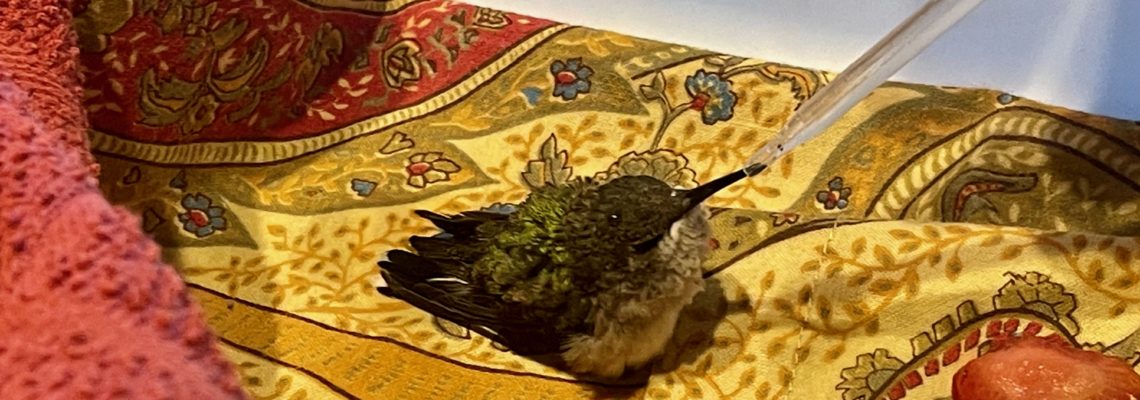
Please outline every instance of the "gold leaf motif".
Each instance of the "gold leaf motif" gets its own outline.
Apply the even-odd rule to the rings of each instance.
[[[933,226],[929,225],[923,225],[922,229],[926,236],[932,239],[938,240],[941,236],[940,232]]]
[[[756,367],[750,367],[744,371],[741,375],[739,379],[739,385],[743,387],[749,387],[755,382],[756,376]]]
[[[958,235],[964,235],[968,234],[972,231],[964,226],[953,224],[944,225],[944,229],[953,234]]]
[[[781,298],[777,298],[773,300],[773,306],[778,310],[785,313],[793,312],[794,308],[791,302],[785,299]]]
[[[944,269],[945,274],[947,278],[952,281],[956,280],[960,273],[962,269],[962,264],[959,262],[952,262],[947,264],[947,265]]]
[[[701,374],[707,374],[711,368],[712,364],[712,355],[708,354],[702,358],[702,360],[698,363],[696,367],[696,371]]]
[[[844,264],[841,262],[837,261],[829,264],[826,269],[825,273],[825,277],[828,279],[834,278],[838,273],[842,271]]]
[[[917,236],[912,232],[907,230],[899,229],[893,229],[889,231],[890,235],[896,239],[900,240],[904,240],[917,239]]]
[[[816,298],[816,307],[819,317],[822,321],[827,322],[831,319],[832,313],[832,307],[830,301],[825,297],[820,296]]]
[[[1004,249],[1001,254],[1000,257],[1001,260],[1011,260],[1020,256],[1023,250],[1022,246],[1013,245],[1015,246],[1010,246]]]
[[[887,295],[892,291],[896,290],[898,283],[890,279],[882,278],[874,281],[869,285],[867,289],[871,292],[878,295]]]
[[[913,252],[921,246],[921,242],[916,240],[912,240],[914,241],[909,241],[904,243],[899,246],[899,253],[904,254]]]
[[[891,267],[896,265],[896,261],[894,257],[886,247],[881,245],[875,245],[873,253],[875,257],[882,266],[887,267]]]
[[[941,262],[942,258],[942,254],[939,252],[935,252],[931,254],[930,255],[928,259],[928,260],[931,266],[935,266],[939,264]],[[956,261],[956,257],[955,255],[955,259]]]
[[[1113,284],[1116,289],[1127,289],[1133,286],[1137,283],[1133,277],[1128,276],[1117,279]]]
[[[1115,242],[1115,238],[1109,237],[1102,239],[1102,240],[1097,246],[1097,251],[1102,251],[1106,250],[1112,246]]]
[[[1105,273],[1103,265],[1099,259],[1095,259],[1090,262],[1089,269],[1090,273],[1092,277],[1095,282],[1100,283],[1104,281],[1105,277]]]
[[[784,179],[788,178],[792,175],[793,171],[794,159],[794,153],[786,154],[780,162],[781,174]]]
[[[1122,301],[1117,303],[1112,307],[1111,307],[1109,311],[1109,315],[1114,318],[1123,315],[1127,310],[1128,304]]]
[[[770,289],[774,283],[775,275],[774,271],[768,271],[765,275],[761,282],[761,289],[766,290]]]
[[[845,350],[845,346],[843,342],[840,342],[834,346],[826,352],[824,356],[827,361],[833,361],[837,359],[844,354]]]
[[[801,266],[801,272],[810,272],[817,271],[820,267],[820,262],[817,260],[810,260],[806,262]]]
[[[756,188],[757,193],[764,197],[773,198],[779,197],[781,193],[779,189],[771,187],[764,186],[760,186]],[[754,206],[749,208],[755,208]]]
[[[667,391],[661,388],[657,387],[653,387],[648,389],[648,394],[650,398],[657,399],[668,399],[672,398],[671,394]]]
[[[858,256],[865,252],[866,248],[866,238],[860,237],[853,242],[851,250],[854,256]],[[878,251],[878,249],[875,250]]]
[[[1071,240],[1075,250],[1079,252],[1086,248],[1088,244],[1088,238],[1084,235],[1077,235]]]
[[[1000,234],[995,234],[988,237],[981,242],[979,246],[986,247],[990,247],[998,245],[1003,239],[1002,235]]]
[[[1127,269],[1131,267],[1132,259],[1132,254],[1131,250],[1121,246],[1117,246],[1115,249],[1114,258],[1118,266]]]
[[[764,381],[758,388],[754,397],[759,400],[762,399],[768,399],[769,394],[771,389],[770,383]]]
[[[867,283],[874,276],[870,271],[865,271],[854,275],[848,279],[847,285],[850,287],[854,287],[861,286]]]

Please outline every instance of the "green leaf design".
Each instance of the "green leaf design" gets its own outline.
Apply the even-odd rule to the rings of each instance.
[[[216,29],[210,32],[211,40],[216,50],[222,50],[228,48],[238,38],[245,32],[248,26],[248,21],[236,18],[231,18]]]
[[[638,89],[646,101],[650,101],[664,98],[665,82],[665,78],[662,72],[658,71],[654,76],[650,84],[651,85],[641,85]]]
[[[555,135],[551,134],[549,138],[542,143],[538,159],[529,161],[526,168],[522,175],[525,182],[532,188],[536,188],[548,185],[562,185],[572,176],[572,168],[567,166],[568,154],[565,150],[560,150]]]
[[[1070,293],[1061,285],[1050,280],[1049,276],[1036,272],[1029,272],[1025,274],[1007,273],[1009,280],[993,298],[995,309],[1029,309],[1053,318],[1066,328],[1073,335],[1079,334],[1080,328],[1073,316],[1073,312],[1077,309],[1076,297]]]
[[[264,67],[268,58],[269,44],[264,38],[259,38],[246,55],[227,71],[219,76],[209,76],[207,81],[212,92],[223,102],[232,102],[245,96],[250,90],[249,85],[260,73]]]
[[[141,96],[139,102],[139,106],[142,116],[141,123],[153,126],[165,126],[173,124],[180,120],[185,112],[197,97],[201,84],[186,81],[173,77],[160,82],[156,79],[154,69],[148,69],[140,78]]]

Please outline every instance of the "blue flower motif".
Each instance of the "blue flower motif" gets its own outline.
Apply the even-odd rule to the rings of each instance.
[[[527,87],[520,90],[526,99],[528,104],[532,106],[536,105],[540,98],[542,92],[541,89],[534,87]]]
[[[482,211],[503,214],[511,214],[517,211],[517,205],[513,204],[505,203],[495,203],[491,205],[483,208],[480,210]]]
[[[589,67],[581,63],[581,58],[575,58],[565,61],[557,60],[552,63],[550,67],[550,71],[553,76],[555,83],[553,92],[553,96],[560,97],[564,100],[571,100],[576,99],[579,93],[589,93],[591,86],[590,78],[594,71]]]
[[[362,197],[367,197],[371,195],[374,190],[377,186],[376,182],[353,178],[350,183],[351,188],[356,194]]]
[[[816,192],[816,200],[823,205],[826,210],[845,209],[849,204],[849,198],[852,192],[851,187],[844,187],[843,177],[834,177],[828,184],[828,190]]]
[[[212,200],[207,196],[199,193],[197,194],[187,194],[181,201],[181,205],[186,211],[178,215],[179,221],[183,223],[183,229],[199,238],[203,238],[211,235],[218,231],[224,231],[227,226],[227,220],[223,217],[225,210],[221,207],[212,205]]]
[[[719,121],[727,121],[733,117],[733,108],[736,102],[736,95],[732,92],[730,82],[724,80],[718,75],[708,73],[702,69],[697,71],[695,75],[686,78],[685,87],[692,100],[689,108],[701,111],[703,122],[708,125],[712,125]]]

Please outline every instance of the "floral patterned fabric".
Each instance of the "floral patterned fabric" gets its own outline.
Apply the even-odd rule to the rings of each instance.
[[[640,39],[446,1],[382,0],[87,0],[77,13],[93,151],[102,165],[102,188],[108,198],[141,214],[143,228],[165,247],[165,260],[177,266],[254,398],[580,398],[597,393],[638,398],[877,399],[950,398],[956,371],[986,352],[992,340],[1013,335],[1047,336],[1135,364],[1140,343],[1140,125],[1052,107],[990,90],[887,83],[824,134],[796,150],[769,170],[712,198],[715,249],[706,266],[707,288],[683,317],[668,352],[651,369],[624,380],[603,382],[578,377],[499,350],[486,340],[377,293],[373,286],[380,254],[432,229],[410,211],[508,210],[534,187],[579,176],[651,175],[687,188],[737,168],[751,152],[774,135],[796,108],[834,76],[829,73]]]

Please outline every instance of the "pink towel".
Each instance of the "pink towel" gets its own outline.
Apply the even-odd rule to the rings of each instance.
[[[67,0],[0,0],[0,399],[244,399],[231,365],[221,356],[197,306],[190,300],[176,271],[159,261],[159,248],[140,232],[138,218],[106,202],[97,188],[95,164],[85,145],[87,125],[81,103],[80,77],[76,69],[76,47]]]

